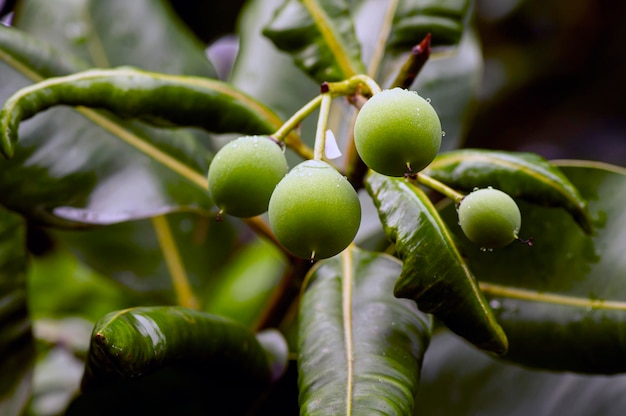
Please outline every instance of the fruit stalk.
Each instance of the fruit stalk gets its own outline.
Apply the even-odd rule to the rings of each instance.
[[[326,138],[326,133],[332,97],[328,92],[321,95],[321,102],[317,126],[314,149],[313,160],[323,160]]]
[[[416,177],[417,182],[446,196],[453,200],[455,204],[459,204],[465,195],[449,187],[443,183],[423,173],[418,173]]]

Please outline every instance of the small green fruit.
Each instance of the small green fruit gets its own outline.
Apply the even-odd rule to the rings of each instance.
[[[521,226],[521,215],[518,206],[510,196],[502,191],[489,188],[474,191],[461,200],[458,210],[459,222],[462,229],[468,239],[484,248],[489,249],[504,247],[518,238],[518,233]]]
[[[282,149],[278,143],[266,136],[244,136],[230,142],[217,152],[209,168],[208,175],[209,189],[214,202],[224,213],[238,217],[252,217],[267,211],[269,200],[274,189],[279,182],[287,173],[287,163]]]
[[[314,160],[308,160],[297,165],[286,175],[276,188],[270,200],[268,214],[271,227],[280,243],[288,250],[299,257],[320,259],[334,256],[343,250],[352,242],[360,226],[361,208],[357,193],[344,176],[326,162]]]
[[[436,112],[429,102],[414,92],[398,88],[385,90],[375,95],[366,102],[359,112],[355,122],[354,131],[354,140],[357,151],[364,163],[373,170],[388,176],[402,176],[407,173],[417,173],[431,163],[440,149],[442,133],[440,121]]]

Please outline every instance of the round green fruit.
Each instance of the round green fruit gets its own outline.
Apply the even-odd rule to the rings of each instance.
[[[360,110],[356,119],[354,129],[354,141],[358,154],[366,165],[375,171],[388,176],[402,176],[408,173],[417,173],[430,164],[437,154],[441,145],[442,131],[440,121],[436,112],[429,102],[414,92],[398,88],[385,90],[371,97]]]
[[[208,175],[209,190],[214,201],[221,211],[227,214],[238,217],[250,217],[262,214],[267,211],[269,200],[274,189],[279,182],[287,174],[287,164],[282,148],[278,143],[266,136],[244,136],[229,142],[217,152],[209,168]]]
[[[486,188],[474,191],[462,199],[458,209],[459,222],[462,229],[468,239],[484,248],[489,249],[504,247],[518,238],[518,233],[521,226],[521,215],[518,206],[510,196],[502,191],[490,188]]]
[[[286,175],[276,188],[270,200],[268,214],[271,227],[280,243],[293,254],[306,259],[319,259],[334,256],[343,250],[352,242],[360,226],[361,208],[357,193],[344,176],[326,162],[314,160],[308,160],[297,165]]]

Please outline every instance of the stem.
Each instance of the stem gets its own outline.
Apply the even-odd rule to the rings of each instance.
[[[272,327],[279,327],[292,305],[299,295],[303,279],[312,266],[311,262],[299,258],[295,258],[284,271],[280,282],[265,306],[259,313],[259,317],[254,326],[255,332]]]
[[[310,115],[320,104],[322,100],[322,95],[318,95],[307,103],[290,118],[273,134],[271,136],[280,142],[283,142],[285,138],[290,132],[298,127],[306,117]]]
[[[172,281],[179,305],[194,309],[198,309],[199,305],[193,293],[182,261],[168,222],[164,215],[159,215],[152,218],[152,222]]]
[[[360,74],[352,77],[346,80],[338,82],[330,82],[322,84],[322,92],[324,93],[328,92],[334,96],[351,96],[361,92],[362,87],[365,86],[367,95],[373,95],[378,93],[381,91],[381,87],[370,77],[366,75]]]
[[[406,89],[410,88],[420,71],[430,56],[430,49],[431,35],[429,32],[421,42],[412,49],[411,53],[397,75],[391,87],[400,87]]]
[[[243,222],[251,228],[257,235],[266,237],[270,241],[286,255],[290,258],[294,257],[281,245],[268,225],[260,216],[249,218],[242,218]]]
[[[285,145],[298,155],[304,159],[313,159],[313,150],[301,140],[299,136],[293,131],[284,139]]]
[[[465,195],[451,188],[439,181],[423,173],[416,174],[417,181],[421,184],[430,188],[448,197],[453,200],[455,204],[459,204]]]
[[[324,152],[326,139],[326,133],[328,122],[328,117],[330,112],[330,108],[333,97],[330,93],[324,93],[320,96],[322,97],[321,102],[317,127],[315,140],[314,153],[314,160],[323,160],[324,156]]]

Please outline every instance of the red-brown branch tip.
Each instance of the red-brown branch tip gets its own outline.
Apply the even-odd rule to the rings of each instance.
[[[431,41],[432,37],[431,33],[427,33],[421,42],[413,47],[407,60],[399,72],[398,75],[394,81],[393,86],[408,89],[413,83],[415,79],[430,56],[431,50]]]

